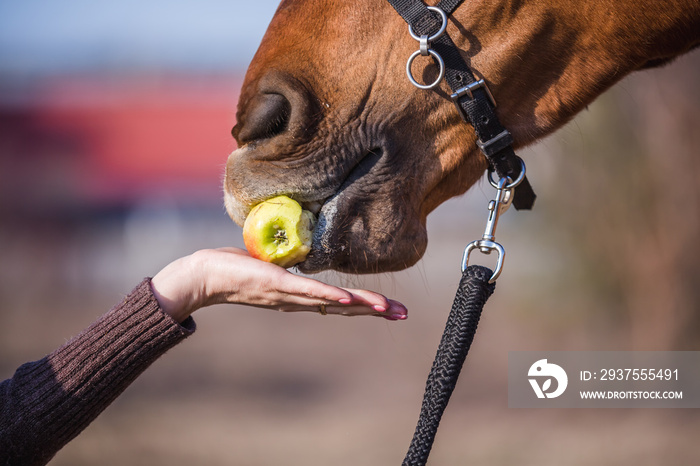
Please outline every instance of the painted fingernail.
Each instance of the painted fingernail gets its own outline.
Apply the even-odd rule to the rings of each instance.
[[[338,300],[338,302],[341,304],[349,304],[353,301],[349,298],[343,298]]]
[[[386,312],[387,310],[388,309],[384,307],[379,305],[375,305],[372,307],[375,311],[380,312]]]

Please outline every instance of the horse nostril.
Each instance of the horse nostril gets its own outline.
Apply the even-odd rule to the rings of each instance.
[[[270,93],[268,94],[259,94],[250,105],[242,118],[232,130],[233,135],[241,145],[251,141],[270,138],[281,133],[287,128],[291,114],[291,106],[286,97],[280,94]]]

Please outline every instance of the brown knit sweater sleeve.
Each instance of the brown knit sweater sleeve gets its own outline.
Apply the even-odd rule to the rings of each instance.
[[[150,279],[144,279],[124,300],[79,335],[41,360],[25,364],[18,368],[13,377],[0,384],[0,465],[42,465],[47,463],[64,445],[75,437],[111,403],[131,383],[154,361],[172,347],[195,331],[195,323],[190,317],[180,325],[161,310],[151,290]]]

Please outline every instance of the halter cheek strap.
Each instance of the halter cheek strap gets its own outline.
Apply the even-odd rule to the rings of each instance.
[[[510,132],[502,126],[495,112],[496,102],[483,79],[478,80],[462,57],[459,49],[444,30],[446,26],[446,19],[464,0],[442,0],[434,7],[429,7],[421,0],[387,0],[408,24],[411,35],[420,42],[419,50],[411,56],[407,65],[407,73],[412,82],[421,88],[428,89],[438,85],[443,74],[452,91],[451,97],[463,119],[474,127],[477,138],[477,144],[489,162],[491,171],[495,171],[500,178],[508,178],[515,180],[521,177],[524,165],[513,149],[513,138]],[[418,54],[432,56],[440,68],[440,78],[430,85],[419,85],[413,78],[409,66]],[[529,210],[533,206],[536,196],[527,178],[524,176],[514,193],[513,206],[519,210]]]

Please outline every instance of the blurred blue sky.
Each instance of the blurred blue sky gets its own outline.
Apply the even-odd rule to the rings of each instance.
[[[0,0],[0,72],[26,74],[76,73],[108,71],[157,71],[208,72],[242,70],[246,68],[254,53],[280,0],[256,0],[252,2],[237,0],[122,0],[115,2],[87,0]]]

